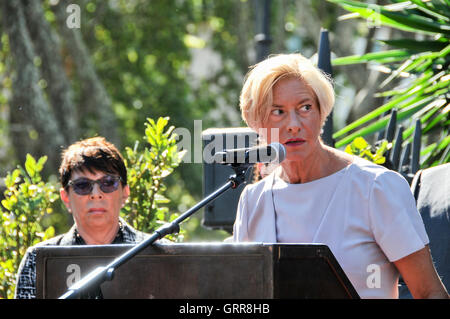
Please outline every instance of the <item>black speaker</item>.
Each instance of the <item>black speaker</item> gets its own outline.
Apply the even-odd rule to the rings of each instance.
[[[238,128],[216,128],[208,129],[202,132],[203,154],[203,196],[207,196],[227,182],[229,177],[235,173],[229,166],[213,163],[212,159],[214,154],[225,149],[231,149],[252,147],[257,145],[257,133],[249,128],[243,127]],[[238,188],[229,190],[205,207],[202,222],[203,226],[213,229],[222,229],[231,233],[236,215],[237,206],[241,193],[245,186],[244,182]],[[251,182],[254,174],[248,174],[246,179],[247,183]]]

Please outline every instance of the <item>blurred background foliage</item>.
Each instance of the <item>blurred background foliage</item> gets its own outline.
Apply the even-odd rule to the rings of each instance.
[[[341,6],[351,13],[340,16],[339,20],[362,18],[379,28],[383,26],[403,31],[405,33],[392,39],[386,38],[376,39],[384,47],[381,51],[333,59],[334,66],[365,64],[387,75],[383,82],[378,86],[376,96],[384,98],[384,103],[372,111],[334,133],[333,137],[337,139],[336,148],[347,144],[359,136],[367,136],[384,129],[387,125],[392,109],[396,110],[396,119],[405,127],[402,134],[403,148],[412,141],[415,128],[414,122],[420,125],[422,147],[420,154],[422,167],[429,167],[445,163],[450,160],[450,69],[450,4],[449,0],[441,1],[393,1],[389,4],[383,5],[346,0],[327,0]]]
[[[171,126],[188,129],[192,136],[192,148],[202,132],[194,129],[194,120],[201,120],[202,128],[244,126],[240,118],[238,99],[243,80],[249,66],[257,62],[257,44],[255,37],[263,28],[263,0],[9,0],[1,3],[0,14],[0,176],[5,177],[19,165],[24,166],[28,153],[35,158],[48,157],[42,172],[43,180],[55,181],[61,150],[80,138],[100,135],[115,143],[123,153],[141,152],[150,145],[145,130],[148,120],[169,117]],[[269,28],[271,53],[299,52],[315,61],[321,27],[329,30],[334,67],[333,75],[337,99],[333,114],[335,133],[383,105],[403,78],[396,77],[404,71],[403,61],[414,57],[410,54],[394,61],[400,64],[387,65],[390,72],[379,72],[381,60],[362,63],[338,59],[351,56],[373,57],[373,53],[382,52],[387,47],[401,44],[389,40],[405,38],[417,42],[435,40],[435,35],[402,28],[397,28],[368,19],[350,19],[339,21],[339,17],[348,13],[351,2],[344,8],[329,1],[303,0],[279,0],[270,2]],[[177,214],[193,206],[202,196],[202,165],[191,161],[179,163],[164,180],[165,189],[160,200],[166,212]],[[398,1],[374,0],[364,2],[383,13],[380,6],[401,2],[409,2],[408,15],[425,13],[428,19],[447,22],[448,10],[437,16],[429,6],[436,3],[448,4],[447,0],[421,1]],[[212,231],[201,226],[201,213],[182,224],[184,241],[222,240],[230,235],[224,231]],[[443,114],[433,127],[438,131],[427,145],[435,144],[445,151],[439,141],[448,141],[448,104],[443,104],[435,115]],[[54,226],[56,234],[66,231],[71,225],[71,217],[61,208],[55,208],[49,223]],[[66,22],[74,12],[67,9],[71,3],[80,7],[80,28],[69,28]],[[374,142],[376,129],[363,136],[369,145]],[[441,64],[448,71],[448,52]],[[448,41],[447,30],[438,41]],[[380,94],[380,84],[387,93]],[[436,53],[442,48],[431,47]],[[371,119],[377,122],[381,114]],[[406,71],[412,70],[411,61]],[[394,91],[400,95],[407,91]]]

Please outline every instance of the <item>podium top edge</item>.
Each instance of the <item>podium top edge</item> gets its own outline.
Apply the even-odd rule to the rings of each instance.
[[[188,247],[196,248],[221,247],[225,248],[242,247],[252,248],[253,247],[270,247],[268,246],[277,247],[296,247],[300,248],[302,247],[306,248],[311,247],[328,247],[327,245],[320,243],[274,243],[252,242],[241,242],[237,243],[223,242],[210,242],[176,243],[159,243],[157,242],[150,246],[165,248],[163,247],[172,248],[190,248]],[[36,249],[58,249],[65,250],[69,249],[80,250],[88,248],[107,249],[111,249],[133,247],[139,244],[120,244],[98,245],[81,245],[65,246],[51,245],[39,246],[33,247]]]

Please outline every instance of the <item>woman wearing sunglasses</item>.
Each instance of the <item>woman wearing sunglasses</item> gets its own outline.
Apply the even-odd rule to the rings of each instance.
[[[133,244],[143,240],[147,235],[134,229],[119,217],[120,210],[128,198],[130,191],[127,182],[127,172],[122,156],[115,146],[107,141],[102,137],[96,137],[77,142],[70,146],[63,152],[62,161],[59,171],[61,184],[60,196],[63,202],[73,217],[75,223],[68,232],[37,245],[60,245],[64,246],[77,245],[126,244]],[[21,263],[18,273],[18,279],[15,294],[15,298],[36,298],[36,272],[34,247],[30,247]]]

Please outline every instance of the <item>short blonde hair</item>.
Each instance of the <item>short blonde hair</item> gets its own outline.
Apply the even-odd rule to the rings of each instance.
[[[240,107],[242,116],[247,125],[253,129],[261,128],[268,116],[268,111],[272,104],[272,89],[275,83],[280,79],[289,76],[295,77],[305,82],[315,93],[319,107],[322,126],[331,111],[335,100],[334,91],[330,77],[313,65],[311,61],[298,53],[292,54],[285,54],[273,55],[253,66],[248,73],[240,95]]]

